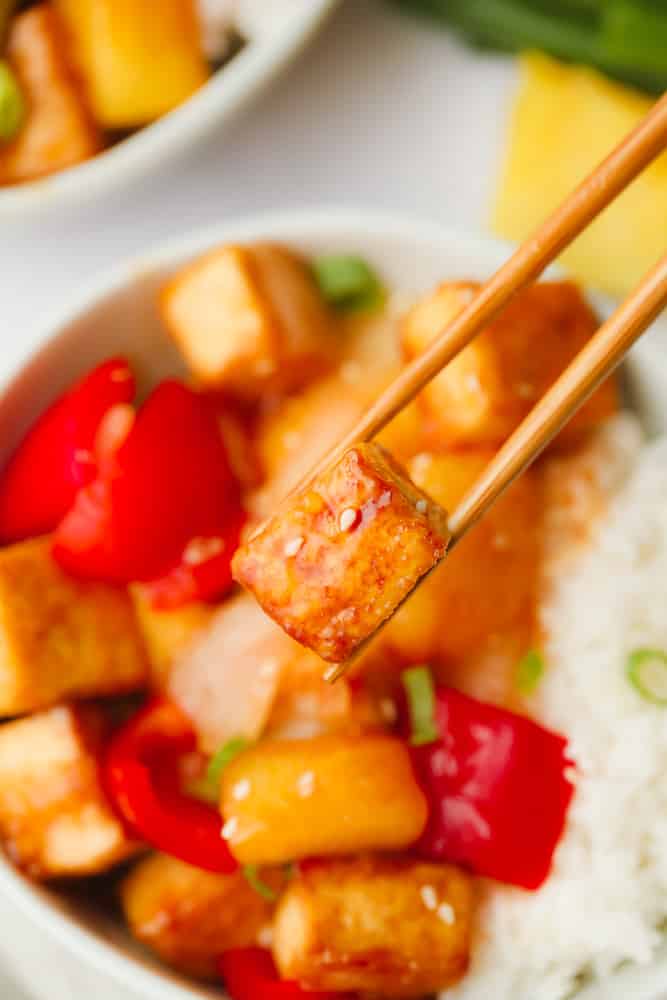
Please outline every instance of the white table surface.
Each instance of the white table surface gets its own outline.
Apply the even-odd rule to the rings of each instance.
[[[274,209],[337,204],[410,213],[462,227],[484,228],[515,71],[510,60],[472,55],[447,36],[398,15],[381,0],[348,0],[305,54],[221,134],[198,143],[159,172],[78,210],[50,211],[30,223],[0,221],[0,371],[11,365],[13,353],[34,340],[33,326],[81,281],[112,263],[170,237],[218,219]],[[0,972],[1,1000],[19,1000]]]

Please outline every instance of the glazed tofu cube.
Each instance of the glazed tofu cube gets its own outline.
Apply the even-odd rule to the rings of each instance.
[[[327,735],[308,740],[265,740],[244,751],[227,766],[223,775],[221,807],[225,822],[223,834],[240,864],[269,864],[322,855],[338,855],[367,850],[397,850],[412,844],[421,833],[427,818],[427,803],[413,775],[407,750],[401,740],[381,733],[357,737]]]
[[[423,662],[448,663],[467,658],[483,649],[491,638],[522,626],[530,626],[534,616],[540,548],[540,489],[537,473],[530,471],[521,476],[448,556],[446,560],[401,607],[381,635],[381,641],[406,664]],[[437,454],[421,453],[409,463],[408,470],[414,482],[447,509],[452,509],[490,461],[493,453],[489,448],[459,453]]]
[[[497,445],[509,435],[594,333],[599,323],[574,283],[539,283],[519,293],[498,319],[479,335],[424,389],[419,398],[431,438],[435,445]],[[468,282],[444,284],[414,307],[403,320],[402,340],[405,357],[410,360],[421,354],[430,343],[472,299],[478,286]],[[571,421],[566,431],[568,437],[579,434],[610,416],[618,407],[617,382],[612,378],[599,389]]]
[[[184,974],[211,980],[217,979],[216,965],[218,957],[227,949],[249,947],[257,944],[258,937],[271,923],[273,905],[254,890],[240,870],[230,875],[213,874],[188,865],[170,856],[154,854],[139,862],[123,882],[121,892],[123,909],[132,934],[168,964]],[[277,893],[284,881],[284,874],[278,870],[265,870],[260,873],[262,881]]]
[[[209,77],[209,69],[202,51],[194,0],[161,0],[157,17],[155,3],[150,0],[52,0],[65,28],[71,53],[84,82],[89,103],[96,120],[106,129],[127,129],[145,125],[173,109],[193,94]]]
[[[7,723],[0,727],[0,835],[7,853],[14,863],[35,878],[46,879],[56,877],[89,875],[103,872],[136,852],[137,845],[128,840],[121,824],[106,801],[100,782],[97,763],[108,731],[102,710],[88,706],[60,706],[27,718]]]
[[[153,607],[149,597],[140,585],[132,585],[130,591],[140,629],[149,659],[151,687],[159,691],[164,691],[168,683],[172,667],[205,632],[210,625],[215,614],[215,607],[202,602],[194,602],[179,608],[167,610],[158,610]]]
[[[12,20],[7,44],[6,55],[20,85],[27,108],[27,117],[16,138],[7,144],[0,144],[0,184],[10,184],[28,181],[76,164],[95,155],[102,147],[101,137],[88,112],[79,87],[64,57],[61,27],[50,5],[43,3],[18,15]]]
[[[76,581],[64,573],[51,557],[49,540],[45,538],[19,543],[0,551],[0,715],[17,715],[48,706],[68,697],[92,697],[125,693],[142,688],[148,682],[148,664],[130,599],[125,591],[108,585]]]
[[[167,327],[195,376],[204,384],[221,388],[240,399],[254,401],[263,394],[294,389],[325,368],[336,345],[329,315],[305,262],[287,249],[269,243],[245,246],[223,246],[194,261],[167,284],[161,296],[162,315]]]
[[[448,539],[445,511],[412,484],[399,465],[377,444],[356,445],[274,516],[234,557],[233,568],[237,580],[253,592],[261,605],[289,634],[330,662],[343,662],[386,621],[418,583],[444,556]]]
[[[276,913],[273,952],[280,973],[286,979],[298,981],[309,990],[350,992],[384,997],[417,998],[437,992],[455,983],[466,972],[470,953],[473,898],[472,879],[454,866],[427,864],[411,860],[375,858],[314,862],[302,868],[285,892]]]

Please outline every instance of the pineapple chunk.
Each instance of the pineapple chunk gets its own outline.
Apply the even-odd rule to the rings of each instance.
[[[367,850],[399,850],[411,844],[421,835],[429,808],[413,774],[407,749],[401,740],[382,734],[361,736],[322,736],[308,740],[266,740],[244,751],[227,766],[223,775],[221,807],[225,822],[223,833],[235,857],[243,864],[271,864],[320,855],[338,855]]]
[[[522,83],[511,123],[507,156],[498,189],[492,225],[501,236],[522,241],[575,186],[648,112],[653,100],[586,68],[562,64],[544,55],[530,54],[521,58]],[[667,215],[667,153],[651,165],[594,221],[562,255],[562,263],[581,281],[618,296],[626,295],[664,252],[664,232]]]
[[[135,584],[130,589],[135,611],[150,663],[151,685],[155,690],[164,691],[168,683],[172,667],[207,629],[215,615],[215,607],[202,602],[194,602],[174,610],[160,610],[153,608],[150,599],[141,585]]]
[[[0,726],[0,836],[11,859],[33,877],[42,879],[67,876],[81,876],[103,872],[134,853],[138,848],[125,835],[122,825],[105,799],[98,772],[98,759],[103,747],[106,730],[105,718],[101,710],[93,707],[62,706]]]
[[[479,652],[487,645],[489,638],[519,626],[530,626],[534,613],[539,555],[540,517],[540,494],[537,473],[528,470],[504,495],[448,556],[444,563],[418,589],[398,611],[380,635],[382,643],[408,664],[421,662],[446,663],[469,657]],[[444,507],[452,509],[489,462],[493,453],[488,448],[457,454],[420,454],[409,463],[408,470],[414,482]]]
[[[107,129],[127,129],[147,124],[171,110],[191,96],[209,77],[209,69],[201,48],[196,10],[194,0],[161,0],[158,9],[152,0],[52,0],[67,32],[72,54],[84,80],[90,105],[97,121]]]
[[[27,118],[15,139],[6,145],[0,144],[0,184],[10,184],[28,181],[76,164],[95,155],[102,147],[101,137],[87,110],[76,82],[64,59],[61,27],[50,4],[42,3],[18,15],[12,20],[7,45],[7,57],[17,77],[27,105]]]
[[[427,425],[425,433],[434,447],[498,445],[511,433],[597,329],[596,317],[576,287],[570,283],[541,283],[522,291],[489,327],[483,331],[428,384],[419,397]],[[402,337],[405,356],[411,360],[421,353],[471,299],[478,286],[470,282],[444,283],[413,307],[404,319]],[[614,413],[618,405],[616,382],[612,377],[599,389],[569,423],[562,436],[571,439]]]
[[[325,471],[234,554],[233,566],[237,580],[253,591],[263,608],[291,635],[326,660],[337,663],[345,661],[394,612],[400,603],[445,554],[448,537],[445,512],[407,478],[402,469],[375,443],[350,448],[332,469]]]
[[[65,574],[50,556],[50,539],[37,539],[13,545],[0,551],[0,715],[16,715],[48,706],[68,697],[88,697],[127,693],[142,688],[148,681],[148,664],[130,599],[125,591],[111,586],[77,581]]]
[[[172,967],[185,974],[208,980],[217,979],[217,959],[225,950],[256,945],[258,936],[271,922],[273,906],[254,890],[241,871],[228,875],[213,874],[188,865],[170,856],[154,854],[139,862],[124,881],[121,890],[122,904],[129,927],[134,936]],[[282,871],[261,871],[262,881],[277,892],[285,881]]]
[[[455,867],[412,861],[368,857],[354,860],[313,862],[303,867],[286,891],[276,912],[273,952],[282,977],[298,981],[310,990],[368,993],[388,998],[416,998],[435,993],[455,983],[466,972],[470,953],[473,898],[472,879]]]
[[[253,401],[268,392],[280,392],[296,388],[327,367],[336,345],[330,329],[331,319],[304,261],[288,250],[277,245],[259,244],[248,246],[223,246],[209,252],[176,274],[163,291],[161,298],[162,315],[166,325],[193,372],[202,383],[224,389],[239,398]]]

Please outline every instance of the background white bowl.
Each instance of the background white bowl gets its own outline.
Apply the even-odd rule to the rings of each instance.
[[[340,0],[297,0],[292,11],[276,22],[276,28],[250,40],[238,54],[219,70],[190,98],[176,109],[90,160],[36,181],[0,188],[0,216],[37,214],[73,200],[79,203],[85,198],[102,195],[105,190],[128,181],[143,172],[158,171],[165,159],[184,149],[202,135],[227,121],[286,65],[298,54]]]
[[[124,265],[70,301],[41,333],[41,348],[16,371],[0,373],[0,428],[0,464],[28,424],[59,391],[96,362],[112,353],[127,352],[145,384],[180,368],[178,358],[163,332],[156,309],[156,290],[169,272],[216,242],[266,238],[286,241],[308,253],[354,250],[371,260],[389,285],[411,294],[425,290],[443,278],[485,277],[505,259],[510,248],[496,242],[419,223],[354,212],[328,211],[267,216],[238,223],[217,226]],[[20,983],[41,1000],[189,1000],[221,996],[219,989],[196,986],[160,966],[131,941],[109,913],[97,907],[91,886],[66,894],[36,887],[0,860],[0,949]],[[629,392],[652,431],[667,430],[667,321],[659,321],[634,350],[627,367]],[[623,971],[601,987],[581,993],[581,1000],[653,1000],[667,989],[667,959],[647,967]]]

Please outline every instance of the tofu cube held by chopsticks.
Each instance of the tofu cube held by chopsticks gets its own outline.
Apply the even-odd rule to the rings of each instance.
[[[418,583],[445,555],[448,539],[445,511],[412,483],[398,464],[376,443],[351,447],[333,467],[322,473],[236,553],[233,565],[236,580],[252,591],[266,612],[290,635],[332,663],[342,663],[387,620]]]

